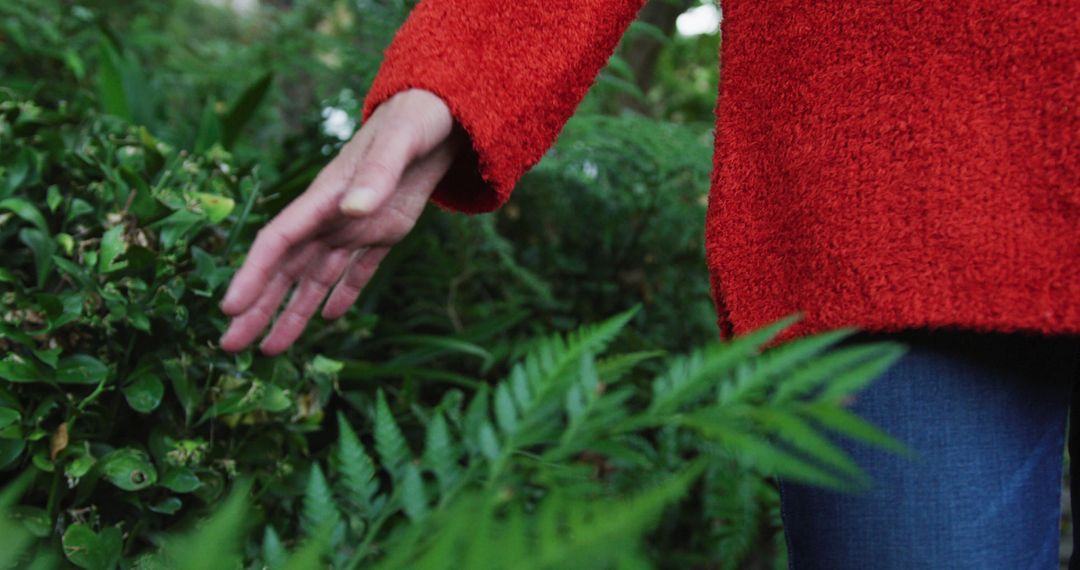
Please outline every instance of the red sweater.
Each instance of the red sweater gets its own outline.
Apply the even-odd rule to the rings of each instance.
[[[725,0],[714,166],[706,225],[707,259],[722,333],[739,333],[801,310],[805,318],[788,337],[848,324],[872,330],[936,327],[1080,333],[1080,12],[1074,0],[843,1]],[[472,213],[491,211],[506,201],[519,178],[551,145],[642,4],[641,0],[422,0],[395,37],[365,103],[364,119],[390,95],[412,86],[441,96],[470,137],[475,152],[458,159],[431,199],[444,209]]]

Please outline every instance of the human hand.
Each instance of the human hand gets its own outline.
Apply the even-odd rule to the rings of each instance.
[[[259,231],[244,262],[231,281],[220,308],[232,319],[219,344],[228,352],[242,351],[266,328],[288,291],[296,285],[290,300],[259,347],[269,356],[284,351],[296,340],[333,286],[321,315],[328,320],[342,316],[355,301],[391,247],[401,240],[414,226],[437,182],[444,176],[465,136],[453,128],[453,118],[445,103],[431,92],[410,88],[383,102],[308,188]]]

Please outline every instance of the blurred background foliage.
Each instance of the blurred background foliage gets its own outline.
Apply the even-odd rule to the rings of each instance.
[[[215,305],[257,228],[304,188],[355,129],[361,103],[387,45],[415,2],[403,0],[123,0],[0,0],[0,314],[0,475],[8,484],[0,505],[0,567],[164,568],[471,567],[783,568],[783,545],[771,472],[842,488],[862,481],[857,469],[819,432],[825,428],[899,450],[896,443],[844,411],[841,401],[900,354],[896,346],[849,347],[838,357],[821,357],[849,333],[828,334],[759,354],[783,323],[731,344],[718,343],[704,260],[703,239],[720,34],[680,35],[678,17],[702,6],[697,0],[654,0],[648,3],[558,141],[498,213],[470,218],[429,208],[412,234],[393,250],[348,316],[331,323],[315,320],[295,347],[282,356],[225,355],[214,345],[226,322]]]

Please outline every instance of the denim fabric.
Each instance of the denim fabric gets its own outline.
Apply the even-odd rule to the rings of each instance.
[[[877,336],[899,340],[909,345],[911,351],[881,378],[857,395],[850,409],[916,450],[917,458],[910,459],[861,444],[837,441],[875,482],[867,492],[839,493],[781,480],[780,484],[782,512],[788,544],[790,568],[795,570],[1034,569],[1058,569],[1060,496],[1066,424],[1073,385],[1080,367],[1080,338],[943,332]]]

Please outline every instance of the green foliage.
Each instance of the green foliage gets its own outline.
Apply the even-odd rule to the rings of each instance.
[[[836,433],[903,452],[902,446],[846,410],[842,403],[900,355],[896,345],[846,345],[847,330],[764,349],[787,321],[725,344],[717,342],[701,244],[711,145],[707,133],[664,121],[584,114],[573,119],[545,160],[524,178],[511,204],[494,216],[472,218],[428,210],[413,233],[391,253],[346,318],[313,324],[293,350],[278,357],[223,354],[215,344],[226,322],[215,305],[257,228],[305,186],[341,141],[320,127],[320,108],[336,107],[354,115],[383,48],[411,3],[298,1],[241,17],[200,2],[94,1],[75,7],[52,0],[32,11],[23,3],[0,0],[0,75],[0,244],[7,255],[0,269],[0,475],[12,482],[0,499],[0,567],[167,568],[269,567],[646,567],[659,560],[733,568],[778,525],[771,474],[847,489],[866,481],[832,441]]]

